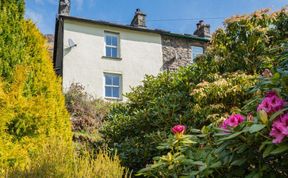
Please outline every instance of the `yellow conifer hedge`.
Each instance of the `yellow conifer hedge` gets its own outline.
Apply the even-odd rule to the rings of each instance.
[[[69,149],[72,145],[72,135],[68,112],[66,110],[62,93],[60,79],[58,79],[53,70],[52,63],[48,53],[44,38],[34,24],[29,20],[25,20],[23,16],[24,12],[24,0],[6,0],[0,2],[0,104],[0,175],[9,169],[17,167],[24,168],[31,163],[31,157],[35,157],[43,150],[44,145],[48,145],[53,142],[57,141],[60,149]]]
[[[45,42],[44,38],[35,25],[29,20],[24,20],[24,0],[0,0],[0,110],[0,177],[28,177],[32,178],[45,177],[59,177],[63,178],[78,177],[105,177],[110,178],[128,176],[128,172],[125,168],[121,166],[119,158],[115,155],[113,158],[105,151],[100,152],[96,155],[86,152],[82,155],[78,155],[73,147],[72,138],[71,124],[69,120],[69,115],[65,107],[64,97],[62,93],[61,82],[54,72]]]

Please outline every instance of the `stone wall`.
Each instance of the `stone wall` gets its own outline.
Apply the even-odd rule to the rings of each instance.
[[[180,37],[176,37],[165,35],[161,36],[162,40],[162,44],[163,62],[162,70],[175,70],[179,67],[181,66],[185,66],[191,63],[192,62],[191,51],[192,53],[191,46],[203,46],[205,51],[205,47],[207,46],[207,42],[196,41],[196,40],[190,38]]]

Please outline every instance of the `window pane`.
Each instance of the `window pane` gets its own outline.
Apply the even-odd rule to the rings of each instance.
[[[117,52],[117,48],[111,48],[111,57],[118,57]]]
[[[108,85],[112,85],[112,76],[108,75],[106,75],[105,78],[105,84]]]
[[[119,87],[113,87],[113,97],[115,97],[119,98]]]
[[[118,43],[117,40],[118,42],[117,37],[114,36],[110,38],[112,38],[112,45],[116,47],[117,45],[118,47]]]
[[[113,85],[119,86],[119,78],[121,77],[117,76],[113,76]]]
[[[192,46],[192,59],[194,60],[197,56],[202,55],[204,51],[203,47],[196,46]]]
[[[105,87],[105,96],[108,97],[113,97],[112,92],[112,88],[110,87]]]
[[[112,57],[112,48],[110,47],[106,47],[106,56],[108,57]]]
[[[121,75],[110,73],[112,74],[106,73],[104,73],[104,77],[105,93],[105,97],[120,98],[121,94],[121,86],[120,88],[121,82]]]
[[[111,36],[107,35],[106,36],[106,45],[111,45],[112,43],[112,41]]]
[[[203,54],[203,47],[193,46],[192,45],[192,50],[194,53]]]

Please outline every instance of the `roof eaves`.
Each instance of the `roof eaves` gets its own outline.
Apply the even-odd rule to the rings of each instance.
[[[159,35],[164,35],[176,37],[190,39],[192,39],[207,42],[211,41],[210,40],[210,38],[200,37],[194,35],[184,34],[180,34],[167,31],[158,29],[152,29],[142,28],[132,27],[134,26],[120,24],[97,20],[88,19],[72,16],[63,15],[59,15],[59,17],[61,17],[65,19],[72,20],[80,21],[84,22],[97,24],[111,26],[111,27],[115,27],[127,29],[131,30],[147,32],[161,34]]]
[[[193,35],[185,34],[181,34],[169,32],[163,32],[162,35],[165,35],[175,37],[190,39],[199,40],[199,41],[208,42],[212,39],[210,38],[204,37],[200,37]]]

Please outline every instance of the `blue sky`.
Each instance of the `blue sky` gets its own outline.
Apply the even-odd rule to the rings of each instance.
[[[140,8],[143,12],[147,14],[147,26],[150,28],[162,29],[178,33],[186,33],[191,34],[195,30],[196,24],[200,19],[211,25],[211,30],[213,31],[222,26],[224,19],[233,15],[247,14],[263,8],[271,8],[273,11],[278,10],[288,4],[288,0],[71,0],[72,7],[70,15],[80,17],[99,20],[103,20],[111,22],[116,22],[122,24],[130,24],[131,18],[132,20],[136,8]],[[44,34],[54,33],[54,27],[56,14],[58,10],[58,0],[26,0],[26,17],[33,20]]]

